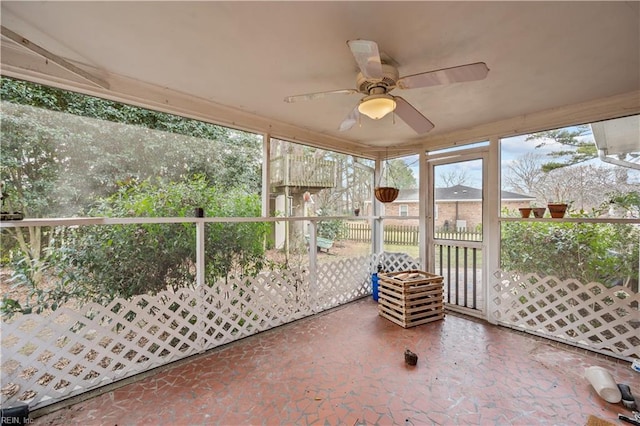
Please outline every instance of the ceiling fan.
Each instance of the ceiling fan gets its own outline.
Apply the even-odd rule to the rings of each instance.
[[[382,59],[376,42],[364,40],[351,40],[347,42],[360,70],[356,78],[356,89],[345,89],[305,94],[286,97],[284,101],[289,103],[307,100],[312,100],[335,94],[352,94],[361,93],[365,95],[340,125],[339,130],[344,131],[349,130],[359,120],[359,115],[363,114],[373,119],[380,119],[392,111],[420,135],[431,130],[435,125],[402,97],[390,95],[393,89],[412,89],[447,84],[485,79],[489,70],[485,62],[479,62],[400,77],[396,66]]]

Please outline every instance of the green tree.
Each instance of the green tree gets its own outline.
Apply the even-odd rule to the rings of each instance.
[[[168,288],[174,289],[195,285],[195,263],[196,229],[194,224],[169,224],[146,223],[127,225],[98,225],[67,229],[54,240],[55,246],[42,264],[54,285],[45,289],[38,280],[34,280],[26,258],[19,261],[14,278],[15,284],[25,287],[30,298],[25,305],[5,297],[2,304],[3,314],[38,312],[56,308],[71,299],[81,302],[107,303],[116,298],[128,298],[141,294],[154,294]],[[232,191],[221,190],[210,185],[202,175],[189,181],[165,184],[160,181],[131,182],[122,186],[115,194],[99,200],[90,213],[95,216],[168,217],[191,215],[196,206],[202,206],[207,216],[258,216],[262,208],[259,196],[236,189]],[[222,277],[254,275],[261,269],[264,259],[264,241],[269,228],[268,223],[211,223],[206,226],[206,283],[211,285]]]
[[[543,276],[552,275],[561,279],[576,278],[585,284],[594,281],[610,286],[617,285],[624,285],[638,292],[638,265],[640,229],[632,224],[588,223],[512,222],[506,222],[502,224],[501,255],[501,265],[504,270],[523,273],[536,273]]]
[[[260,193],[261,187],[262,140],[260,136],[198,121],[12,79],[0,78],[0,91],[3,106],[2,127],[3,142],[0,174],[13,192],[11,199],[22,203],[28,217],[51,217],[81,214],[95,199],[112,193],[118,189],[119,183],[132,179],[143,180],[157,175],[168,181],[178,181],[202,174],[215,186],[227,188],[241,187],[250,192]]]
[[[1,128],[3,138],[0,159],[0,177],[6,181],[9,198],[14,206],[20,206],[26,217],[62,217],[87,214],[96,201],[118,191],[124,183],[158,177],[165,183],[186,181],[197,175],[204,175],[209,183],[222,191],[239,188],[246,192],[258,194],[261,189],[261,170],[262,144],[259,136],[193,120],[8,78],[0,78],[0,89],[3,110]],[[49,243],[50,235],[40,227],[3,229],[2,242],[4,250],[18,249],[29,257],[34,270],[43,270],[43,266],[36,266]]]
[[[527,136],[526,141],[530,140],[539,141],[537,148],[547,145],[550,141],[560,144],[566,148],[552,151],[546,155],[557,160],[544,163],[541,167],[543,172],[548,172],[555,169],[569,166],[587,161],[597,157],[597,150],[596,146],[592,140],[584,138],[583,136],[592,134],[588,125],[582,125],[574,127],[558,129],[534,133]]]
[[[215,139],[225,136],[226,128],[194,120],[188,120],[175,115],[149,110],[116,102],[67,91],[28,82],[2,77],[0,81],[0,93],[2,101],[32,106],[52,111],[64,112],[79,116],[94,118],[119,123],[145,127],[151,129],[158,130],[206,139]]]
[[[529,134],[525,140],[536,142],[535,149],[551,145],[560,147],[546,154],[532,151],[520,157],[510,164],[504,178],[504,183],[516,191],[534,195],[543,203],[549,201],[570,203],[573,209],[586,211],[599,206],[603,201],[606,193],[615,188],[623,192],[636,192],[639,186],[630,179],[630,169],[593,160],[599,156],[589,124]],[[620,160],[629,156],[633,159],[637,154],[618,154]]]
[[[417,181],[411,170],[402,158],[390,160],[385,163],[386,170],[383,171],[383,182],[388,186],[393,186],[400,189],[409,189],[417,187]]]

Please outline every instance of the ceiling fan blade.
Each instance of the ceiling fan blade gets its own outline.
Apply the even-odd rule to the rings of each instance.
[[[359,116],[358,105],[356,105],[356,106],[343,121],[340,125],[339,127],[339,131],[346,131],[350,129],[357,123]]]
[[[359,93],[356,89],[343,89],[337,90],[321,92],[312,93],[299,95],[289,96],[284,98],[284,102],[291,103],[299,101],[305,101],[319,99],[324,97],[328,95],[339,94],[354,94]]]
[[[426,87],[452,83],[480,80],[486,78],[489,70],[487,66],[484,62],[480,62],[448,68],[432,71],[417,74],[403,77],[398,80],[397,86],[402,89],[406,89]]]
[[[380,54],[376,43],[372,41],[362,40],[349,40],[347,43],[363,75],[368,78],[381,79],[383,76]]]
[[[434,128],[434,124],[423,115],[403,98],[395,96],[396,106],[394,112],[399,117],[409,126],[419,134],[422,134],[427,132]]]

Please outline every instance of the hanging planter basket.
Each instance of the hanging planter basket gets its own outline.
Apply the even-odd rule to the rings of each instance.
[[[375,187],[375,195],[376,199],[383,203],[389,203],[394,201],[397,197],[399,193],[399,189],[392,187]]]

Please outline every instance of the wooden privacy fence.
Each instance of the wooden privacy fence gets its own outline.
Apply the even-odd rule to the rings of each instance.
[[[384,225],[384,244],[407,245],[418,245],[419,241],[419,227],[416,225]],[[371,228],[370,224],[365,222],[347,222],[343,233],[341,237],[347,240],[363,242],[371,241],[372,237]],[[482,241],[482,233],[463,230],[458,231],[438,232],[435,233],[435,238],[440,239],[472,241]]]
[[[372,238],[371,227],[369,223],[363,222],[346,222],[345,226],[340,234],[340,238],[347,240],[362,242],[370,242]]]
[[[406,245],[418,245],[419,241],[419,230],[418,226],[408,225],[384,225],[384,237],[383,239],[385,244]]]

